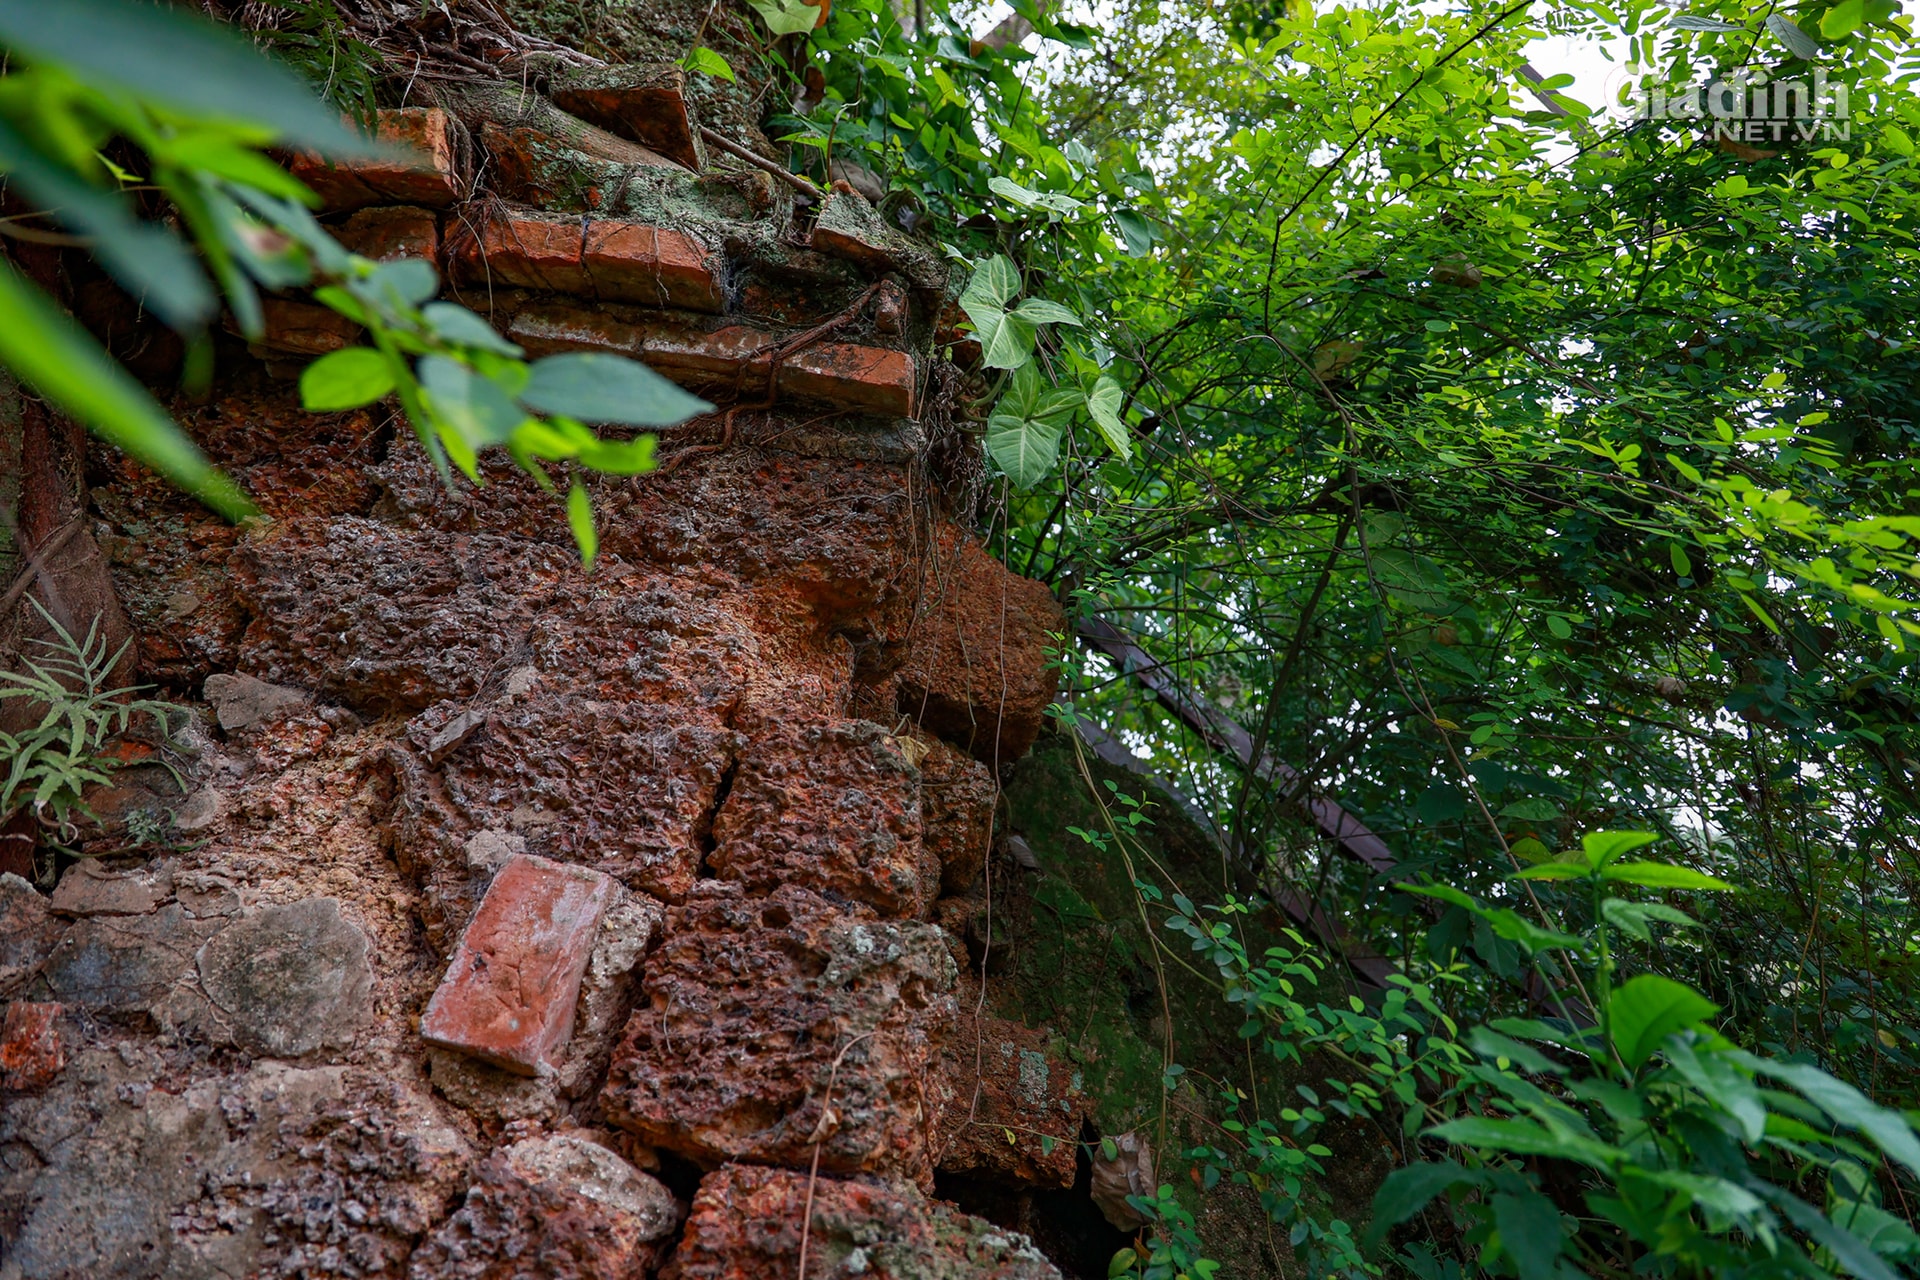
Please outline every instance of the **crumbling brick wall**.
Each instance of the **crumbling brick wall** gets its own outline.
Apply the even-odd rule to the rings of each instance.
[[[93,797],[87,861],[63,863],[57,888],[1,876],[0,1274],[25,1280],[151,1276],[786,1277],[837,1275],[1044,1277],[1055,1270],[1025,1239],[938,1202],[936,1172],[1058,1188],[1072,1182],[1081,1103],[1043,1035],[983,1015],[965,973],[1001,773],[1029,747],[1052,695],[1053,599],[981,550],[953,508],[970,444],[956,436],[936,331],[948,293],[938,257],[845,189],[811,208],[766,172],[705,144],[677,68],[609,67],[545,87],[469,86],[381,117],[414,158],[340,169],[300,160],[342,238],[371,257],[431,257],[456,295],[530,352],[617,350],[706,393],[721,410],[663,435],[656,473],[589,481],[602,529],[599,563],[583,570],[556,501],[510,467],[487,466],[484,486],[443,485],[388,410],[303,415],[287,377],[356,336],[335,314],[290,297],[269,303],[267,336],[244,353],[232,342],[211,397],[178,407],[183,423],[271,517],[232,529],[103,450],[89,462],[87,522],[137,634],[142,676],[201,708],[176,767],[138,762]],[[748,121],[714,120],[736,146],[767,152]],[[96,328],[126,307],[82,281]]]

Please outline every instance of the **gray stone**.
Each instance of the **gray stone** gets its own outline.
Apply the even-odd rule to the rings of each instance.
[[[217,789],[209,787],[193,793],[174,812],[174,824],[176,831],[187,834],[194,834],[211,828],[223,818],[227,810],[227,802],[223,793]]]
[[[558,1078],[551,1074],[533,1077],[519,1075],[458,1052],[429,1046],[427,1052],[428,1074],[434,1088],[444,1099],[475,1117],[505,1123],[535,1121],[548,1125],[559,1119],[563,1111]]]
[[[636,1224],[635,1238],[644,1243],[667,1237],[679,1223],[680,1209],[669,1189],[603,1146],[578,1138],[557,1134],[522,1140],[507,1148],[504,1154],[510,1168],[529,1183],[553,1186],[610,1208]]]
[[[203,697],[214,706],[220,728],[228,732],[249,728],[269,718],[307,703],[311,698],[303,691],[269,683],[250,676],[238,674],[216,674],[207,676],[203,685]]]
[[[0,874],[0,996],[8,996],[34,974],[53,951],[65,925],[51,916],[47,899],[25,880],[12,873]]]
[[[332,898],[314,898],[246,913],[207,943],[198,956],[201,985],[212,1004],[231,1025],[238,1042],[254,1051],[287,1058],[348,1045],[372,1016],[371,971],[365,934],[341,914],[339,903]]]
[[[602,1079],[615,1041],[631,1010],[637,967],[660,928],[665,911],[661,904],[646,894],[622,892],[603,917],[583,978],[575,1016],[575,1026],[564,1063],[559,1068],[561,1091],[570,1098],[583,1097]]]
[[[41,981],[58,1001],[94,1012],[121,1015],[147,1013],[190,968],[195,951],[226,922],[194,920],[177,904],[170,904],[147,916],[99,916],[77,921],[55,947],[42,970]]]
[[[488,829],[476,833],[464,846],[466,865],[470,871],[491,877],[510,857],[528,852],[526,837]]]

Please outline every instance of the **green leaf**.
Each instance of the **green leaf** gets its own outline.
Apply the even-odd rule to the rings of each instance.
[[[1546,617],[1547,626],[1551,634],[1556,638],[1562,640],[1570,639],[1574,633],[1571,623],[1563,616],[1556,614],[1551,614]]]
[[[976,264],[973,274],[959,300],[961,306],[971,314],[971,308],[976,305],[998,311],[1003,310],[1020,291],[1021,283],[1017,269],[1007,256],[996,254]]]
[[[802,34],[812,31],[821,19],[821,9],[797,0],[748,0],[751,6],[764,20],[771,34],[777,37],[790,34]]]
[[[1030,297],[1021,301],[1012,313],[1021,317],[1036,325],[1054,323],[1080,327],[1084,324],[1077,315],[1066,307],[1045,299]]]
[[[236,520],[259,514],[257,508],[233,482],[216,470],[144,389],[79,327],[0,258],[0,361],[64,412],[228,519]]]
[[[1765,1133],[1766,1109],[1757,1087],[1725,1054],[1711,1050],[1702,1051],[1697,1045],[1682,1043],[1685,1037],[1676,1037],[1667,1047],[1667,1059],[1681,1077],[1704,1097],[1738,1121],[1747,1145],[1758,1146]]]
[[[1736,887],[1729,883],[1690,869],[1673,865],[1644,862],[1627,862],[1610,864],[1601,871],[1601,878],[1608,881],[1631,883],[1647,887],[1660,888],[1732,891]]]
[[[1713,1016],[1720,1008],[1688,986],[1658,975],[1642,974],[1621,985],[1612,995],[1607,1008],[1611,1038],[1628,1068],[1637,1068],[1646,1062],[1669,1034]]]
[[[1603,832],[1590,833],[1582,837],[1582,851],[1590,868],[1598,869],[1605,866],[1631,850],[1656,842],[1660,838],[1657,834],[1641,832]]]
[[[1525,1070],[1537,1074],[1565,1074],[1566,1068],[1530,1046],[1521,1043],[1485,1025],[1477,1025],[1469,1030],[1468,1044],[1485,1059],[1504,1058]]]
[[[1030,322],[1016,314],[983,312],[976,320],[977,336],[982,348],[982,362],[985,367],[1015,370],[1027,365],[1033,357],[1036,329]]]
[[[1854,1234],[1835,1225],[1822,1213],[1789,1192],[1756,1180],[1754,1190],[1781,1210],[1788,1219],[1831,1253],[1844,1269],[1861,1280],[1896,1280],[1899,1274]]]
[[[1913,139],[1907,132],[1896,125],[1889,124],[1881,130],[1880,137],[1888,149],[1899,155],[1910,157],[1915,154],[1915,145]]]
[[[395,390],[395,379],[389,360],[376,350],[364,347],[349,347],[323,356],[308,366],[302,373],[299,384],[303,407],[313,412],[332,412],[357,408],[374,402]]]
[[[1029,488],[1051,471],[1057,460],[1061,431],[1058,425],[996,412],[989,418],[986,442],[989,453],[1018,488]]]
[[[1679,543],[1675,542],[1668,545],[1670,562],[1675,574],[1682,578],[1689,578],[1693,575],[1691,563],[1683,547]]]
[[[590,569],[597,555],[598,540],[591,500],[585,488],[577,481],[570,487],[567,503],[568,521],[585,566]]]
[[[462,364],[442,356],[426,356],[419,363],[419,377],[435,413],[472,450],[506,442],[528,415],[498,385]]]
[[[713,405],[691,394],[639,362],[611,353],[583,352],[548,356],[532,364],[527,384],[518,397],[521,403],[536,412],[562,415],[586,422],[609,423],[637,426],[669,426],[713,410]]]
[[[56,62],[90,85],[111,95],[135,94],[191,114],[266,126],[283,140],[338,155],[365,154],[371,150],[294,72],[270,60],[239,36],[180,10],[131,0],[65,0],[44,4],[26,0],[0,0],[0,42],[27,60]]]
[[[1415,1216],[1436,1196],[1456,1186],[1483,1186],[1487,1178],[1485,1172],[1468,1169],[1451,1161],[1412,1164],[1394,1171],[1387,1176],[1376,1193],[1372,1205],[1373,1216],[1368,1233],[1369,1248],[1374,1247],[1391,1228]]]
[[[380,264],[364,279],[354,281],[348,286],[355,294],[384,308],[397,309],[416,307],[432,298],[439,289],[439,279],[433,265],[422,259],[399,259]]]
[[[1829,41],[1838,41],[1851,35],[1861,24],[1864,18],[1864,0],[1841,0],[1820,19],[1819,28],[1822,37]],[[1799,56],[1808,57],[1813,56],[1803,54]]]
[[[1585,878],[1592,873],[1586,866],[1560,862],[1546,862],[1524,868],[1516,874],[1516,878],[1532,880],[1553,881]]]
[[[1561,812],[1559,806],[1552,801],[1543,797],[1531,797],[1509,804],[1499,811],[1500,816],[1525,821],[1547,822],[1557,819]]]
[[[1876,1105],[1860,1091],[1813,1066],[1763,1058],[1743,1052],[1732,1052],[1728,1056],[1749,1070],[1790,1084],[1837,1123],[1855,1128],[1915,1174],[1920,1174],[1920,1139],[1916,1139],[1914,1129],[1901,1113]]]
[[[1572,1159],[1600,1168],[1608,1168],[1622,1153],[1609,1145],[1563,1130],[1556,1131],[1536,1122],[1468,1116],[1428,1130],[1428,1135],[1462,1146],[1488,1149],[1522,1155],[1548,1155]]]
[[[1112,216],[1121,233],[1124,244],[1129,255],[1136,258],[1143,258],[1149,255],[1158,236],[1152,222],[1132,208],[1121,207],[1114,210]]]
[[[1819,55],[1819,44],[1811,38],[1794,22],[1783,14],[1773,13],[1766,20],[1767,29],[1796,57],[1811,61]],[[1857,11],[1863,0],[1845,0],[1846,3],[1854,4]]]
[[[422,317],[443,342],[489,351],[515,359],[525,354],[523,348],[505,339],[484,320],[466,307],[450,302],[431,302],[422,309]]]
[[[1738,24],[1725,22],[1721,20],[1688,14],[1678,14],[1671,19],[1670,26],[1676,29],[1724,33],[1745,31],[1745,28]]]
[[[731,83],[736,81],[736,74],[728,61],[713,49],[703,46],[695,46],[688,54],[682,65],[689,69],[724,80]]]
[[[1606,898],[1601,905],[1602,915],[1610,923],[1643,942],[1650,942],[1652,937],[1648,922],[1654,920],[1684,926],[1698,927],[1698,922],[1684,913],[1663,903],[1635,903],[1617,898]]]
[[[1124,461],[1131,458],[1131,434],[1120,415],[1120,409],[1124,401],[1124,391],[1114,379],[1103,374],[1097,380],[1092,391],[1087,398],[1087,408],[1097,428],[1112,451]]]
[[[1502,1245],[1518,1271],[1521,1280],[1554,1280],[1564,1235],[1558,1210],[1543,1195],[1530,1191],[1519,1195],[1502,1194],[1492,1197],[1491,1207]]]

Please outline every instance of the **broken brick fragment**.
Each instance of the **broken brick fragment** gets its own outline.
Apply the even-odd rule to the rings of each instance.
[[[552,219],[510,212],[488,217],[475,229],[463,226],[449,247],[454,274],[466,284],[503,284],[593,298],[709,312],[720,312],[725,303],[719,260],[694,238],[681,232],[625,220]]]
[[[382,262],[408,258],[418,258],[437,263],[439,253],[440,237],[437,217],[427,209],[404,206],[362,208],[336,230],[336,238],[353,253]]]
[[[296,152],[288,166],[293,175],[313,189],[329,210],[342,211],[378,204],[408,204],[442,208],[454,203],[461,195],[450,118],[440,107],[379,110],[375,138],[383,150],[374,156],[330,161],[309,152]]]
[[[570,1037],[582,977],[615,883],[601,872],[518,854],[503,864],[462,937],[446,976],[421,1019],[421,1035],[428,1043],[473,1055],[517,1074],[538,1075]]]
[[[9,1092],[35,1091],[47,1087],[66,1065],[65,1051],[57,1023],[63,1007],[60,1003],[15,1001],[8,1005],[4,1021],[0,1028],[0,1089]]]
[[[607,130],[640,143],[697,172],[705,167],[705,153],[685,98],[685,71],[670,63],[581,68],[557,80],[552,95],[557,106]]]

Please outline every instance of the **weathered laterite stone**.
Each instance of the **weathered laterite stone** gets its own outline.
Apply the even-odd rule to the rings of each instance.
[[[445,110],[435,107],[380,110],[375,137],[382,150],[376,156],[330,161],[308,152],[296,153],[289,165],[290,171],[319,195],[328,210],[343,211],[379,204],[406,204],[442,208],[454,203],[462,194],[455,160],[451,122]]]
[[[558,106],[613,133],[637,141],[696,172],[705,167],[705,151],[685,99],[685,71],[671,64],[643,64],[579,69],[556,81],[552,98]]]
[[[821,1171],[921,1176],[930,1171],[929,1140],[943,1105],[937,1055],[954,1015],[955,968],[934,925],[875,920],[789,883],[763,899],[748,896],[736,885],[702,880],[683,905],[669,908],[664,942],[646,960],[641,1003],[614,1058],[601,1100],[610,1120],[652,1144],[709,1164],[731,1159],[805,1167],[817,1157]]]
[[[517,1074],[539,1075],[570,1037],[581,982],[602,917],[613,894],[613,881],[602,873],[525,855],[514,855],[500,869],[462,937],[446,976],[421,1019],[421,1035],[428,1043],[473,1055]]]
[[[865,1277],[880,1280],[1059,1280],[1059,1273],[1027,1238],[923,1197],[912,1189],[811,1177],[803,1171],[735,1166],[719,1169],[703,1180],[673,1264],[677,1280],[785,1280],[800,1274],[802,1226],[807,1226],[806,1275],[813,1277]]]
[[[503,284],[586,297],[708,312],[720,312],[726,303],[717,259],[688,234],[631,221],[570,219],[560,220],[508,212],[486,218],[476,229],[464,225],[450,245],[451,266],[458,280],[469,285]]]

